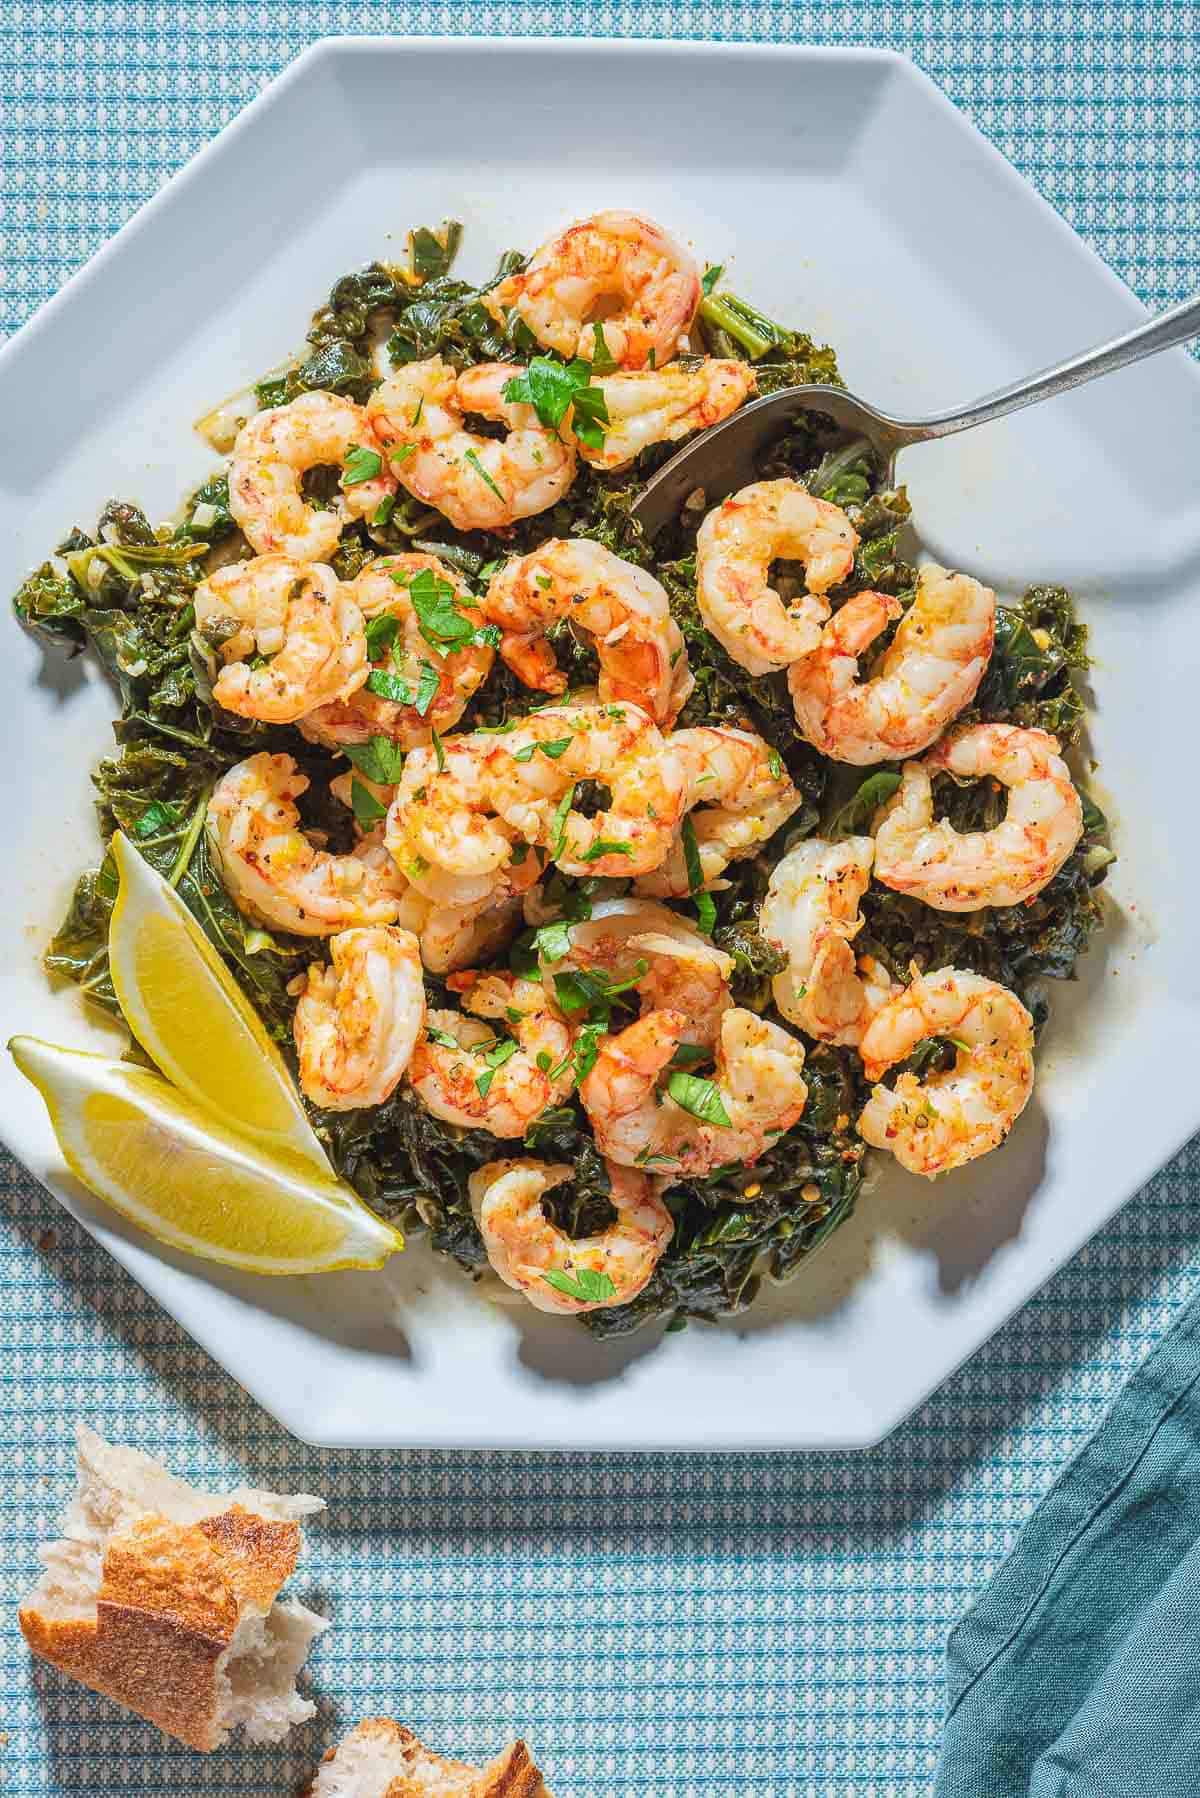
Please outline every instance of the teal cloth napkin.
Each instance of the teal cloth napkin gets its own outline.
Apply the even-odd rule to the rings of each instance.
[[[1021,1534],[1012,1555],[951,1637],[949,1647],[949,1715],[935,1798],[1195,1798],[1200,1789],[1200,1302],[1194,1300],[1126,1389],[1100,1430],[1057,1482]]]

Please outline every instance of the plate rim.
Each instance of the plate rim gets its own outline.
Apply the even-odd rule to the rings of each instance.
[[[61,310],[86,293],[91,283],[195,180],[265,111],[322,64],[399,53],[412,60],[483,55],[515,62],[532,54],[584,60],[600,52],[632,61],[754,62],[763,60],[874,66],[887,70],[889,79],[911,84],[953,119],[955,130],[968,130],[997,175],[1019,192],[1024,206],[1033,202],[1077,257],[1081,252],[1135,322],[1152,316],[1135,292],[911,57],[888,47],[652,38],[529,36],[494,39],[478,34],[422,36],[329,34],[306,46],[149,198],[0,346],[0,371],[54,325]],[[780,1430],[771,1440],[632,1443],[591,1431],[585,1412],[579,1436],[538,1441],[534,1452],[739,1453],[862,1451],[881,1443],[986,1344],[1192,1137],[1200,1124],[1200,1101],[1195,1121],[1164,1151],[1158,1138],[1134,1184],[1104,1214],[1090,1216],[1080,1240],[1041,1271],[1033,1286],[1014,1298],[1005,1297],[962,1354],[864,1429],[847,1428],[837,1440],[797,1442],[785,1408],[778,1413]],[[200,1313],[187,1319],[146,1287],[136,1268],[140,1257],[156,1252],[91,1216],[64,1180],[37,1174],[9,1142],[1,1119],[0,1137],[21,1168],[55,1197],[170,1317],[297,1439],[315,1447],[374,1448],[425,1447],[460,1451],[517,1452],[530,1446],[510,1436],[484,1440],[452,1426],[447,1434],[352,1431],[347,1437],[307,1433],[303,1400],[258,1377],[255,1361],[234,1374],[213,1340],[220,1328],[205,1329],[203,1301],[182,1308]],[[1192,380],[1200,383],[1200,365],[1188,357]]]

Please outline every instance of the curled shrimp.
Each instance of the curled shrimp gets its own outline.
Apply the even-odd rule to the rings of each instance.
[[[196,621],[200,631],[226,630],[219,652],[224,664],[213,686],[214,699],[228,711],[268,723],[292,723],[317,707],[350,697],[367,679],[368,667],[362,615],[350,592],[326,565],[298,561],[289,555],[272,553],[221,568],[199,584],[194,595]],[[266,659],[262,667],[251,667],[248,658],[255,653]]]
[[[422,965],[432,973],[452,973],[490,960],[508,945],[522,923],[522,893],[512,893],[513,879],[504,876],[469,903],[452,903],[432,898],[409,882],[388,853],[382,826],[376,826],[361,833],[358,854],[387,869],[389,886],[399,895],[395,924],[417,937]],[[376,783],[361,773],[346,772],[330,782],[330,793],[348,807],[354,803],[353,785],[361,785],[382,807],[390,806],[397,789]],[[531,867],[528,879],[537,877]]]
[[[1033,1021],[1027,1009],[1011,991],[981,975],[945,968],[923,975],[881,1007],[863,1033],[860,1049],[868,1079],[875,1081],[929,1037],[949,1037],[957,1051],[953,1069],[928,1073],[920,1080],[912,1071],[899,1076],[893,1089],[877,1084],[858,1121],[859,1132],[871,1146],[889,1150],[906,1170],[931,1178],[989,1152],[1003,1141],[1028,1100],[1033,1088]]]
[[[418,942],[411,932],[385,925],[341,931],[330,940],[331,964],[313,963],[308,970],[306,985],[297,1002],[293,1023],[301,1086],[312,1103],[327,1109],[344,1110],[383,1104],[396,1088],[408,1065],[425,1016],[425,998]]]
[[[610,704],[571,704],[543,709],[522,719],[511,733],[491,738],[488,787],[492,806],[509,829],[543,849],[567,875],[629,877],[655,866],[666,856],[682,813],[685,785],[682,763],[670,743],[642,709],[627,702]],[[589,817],[572,805],[577,782],[590,779],[605,784],[611,796],[607,807]]]
[[[943,740],[922,762],[905,763],[900,788],[882,812],[876,830],[875,874],[886,887],[915,896],[936,909],[953,912],[1019,904],[1036,896],[1063,866],[1083,832],[1082,805],[1055,737],[1039,730],[992,723],[971,726]],[[994,829],[960,834],[944,819],[934,823],[931,775],[944,771],[961,781],[988,776],[1009,789],[1007,814]]]
[[[472,979],[466,974],[457,978],[466,985],[463,1012],[431,1010],[409,1065],[408,1079],[421,1101],[433,1115],[464,1128],[479,1128],[499,1137],[522,1137],[540,1113],[566,1095],[573,1083],[572,1032],[540,983],[509,974],[491,973]],[[499,1037],[484,1018],[504,1019],[512,1031],[512,1038]]]
[[[395,619],[395,629],[376,630],[377,647],[364,681],[373,673],[383,676],[381,693],[363,684],[348,697],[312,710],[299,724],[304,736],[327,747],[363,744],[376,735],[385,735],[404,749],[431,742],[434,728],[442,735],[453,727],[492,668],[495,653],[485,641],[434,651],[422,632],[422,619],[413,601],[413,584],[433,602],[447,600],[473,608],[476,604],[458,576],[431,554],[409,553],[379,558],[363,569],[348,589],[365,620]]]
[[[575,1177],[576,1169],[567,1163],[550,1165],[524,1158],[488,1162],[469,1175],[468,1194],[491,1265],[502,1281],[543,1312],[570,1314],[628,1303],[645,1287],[673,1233],[673,1219],[657,1193],[655,1181],[639,1171],[609,1163],[610,1198],[617,1215],[613,1223],[597,1235],[573,1239],[549,1220],[542,1202],[545,1193]],[[608,1280],[605,1296],[587,1300],[559,1289],[545,1278],[549,1274],[563,1275],[578,1287],[581,1272]]]
[[[532,405],[504,400],[504,387],[525,370],[510,364],[482,364],[460,373],[437,357],[400,368],[369,397],[367,411],[390,468],[408,491],[443,514],[457,530],[499,530],[551,506],[570,488],[576,469],[574,442],[542,426]],[[502,440],[479,436],[466,429],[465,417],[469,412],[505,425],[509,434]]]
[[[406,759],[384,826],[387,846],[401,872],[416,889],[437,904],[464,907],[511,896],[513,892],[536,881],[539,869],[527,850],[520,864],[512,862],[521,840],[517,832],[497,817],[491,798],[489,771],[497,738],[481,734],[448,738],[441,748],[416,748]]]
[[[681,633],[671,615],[667,592],[650,573],[622,559],[592,540],[550,540],[534,551],[510,561],[494,575],[483,603],[484,616],[501,629],[500,655],[526,685],[553,694],[563,694],[567,685],[545,633],[556,620],[566,619],[593,639],[600,665],[598,692],[602,701],[628,700],[644,708],[659,726],[672,723],[694,686]]]
[[[704,887],[718,880],[730,862],[753,855],[801,805],[802,799],[777,752],[754,733],[723,726],[689,728],[674,732],[667,741],[683,761],[687,781],[685,807],[690,817]],[[659,897],[685,897],[692,885],[681,832],[677,832],[666,860],[636,881],[637,893]]]
[[[496,901],[491,895],[469,906],[437,905],[411,886],[401,900],[396,921],[418,937],[422,965],[434,974],[460,971],[494,958],[504,950],[520,928],[523,902],[519,894]]]
[[[362,841],[350,855],[335,855],[318,848],[301,829],[296,801],[311,785],[290,755],[261,752],[229,769],[218,783],[209,802],[208,818],[224,886],[240,910],[257,922],[298,935],[326,936],[352,927],[390,923],[396,918],[403,885],[377,836]]]
[[[773,995],[779,1011],[811,1036],[838,1044],[857,1044],[872,1013],[893,990],[889,975],[873,958],[865,957],[857,964],[851,944],[863,925],[858,906],[869,883],[875,843],[868,837],[849,837],[835,844],[810,837],[796,846],[774,866],[760,912],[760,930],[770,946],[788,955],[788,966],[773,978]]]
[[[569,926],[569,942],[564,956],[544,966],[544,978],[575,968],[599,975],[610,985],[631,983],[638,993],[643,1013],[668,1008],[679,1012],[687,1019],[685,1042],[711,1046],[716,1040],[722,1017],[732,1004],[729,988],[734,966],[732,958],[707,940],[679,914],[644,898],[593,900],[590,918]]]
[[[675,443],[730,416],[756,391],[757,382],[753,367],[737,359],[706,358],[692,367],[679,366],[623,372],[594,379],[592,385],[602,390],[608,419],[600,445],[578,444],[579,455],[592,466],[612,473],[626,468],[644,450],[659,443]]]
[[[697,604],[706,627],[739,665],[754,675],[778,671],[814,651],[821,642],[822,627],[831,610],[822,595],[850,575],[859,536],[838,506],[813,497],[801,483],[790,478],[756,482],[727,498],[706,516],[696,539]],[[788,603],[767,583],[771,562],[779,558],[799,560],[805,568],[806,591]]]
[[[603,1041],[594,1066],[580,1085],[580,1094],[602,1155],[623,1165],[644,1166],[669,1175],[701,1176],[726,1163],[752,1164],[768,1145],[800,1118],[807,1098],[803,1045],[783,1029],[737,1006],[724,1013],[715,1050],[715,1070],[704,1086],[704,1119],[681,1104],[659,1082],[688,1030],[685,1014],[670,1008],[648,1013],[619,1034]],[[695,1089],[675,1087],[682,1095]]]
[[[858,681],[858,659],[902,608],[896,599],[874,592],[857,593],[828,621],[817,650],[792,664],[787,676],[797,720],[806,738],[827,757],[860,766],[920,754],[973,699],[991,657],[994,639],[995,593],[970,577],[930,565],[920,570],[916,597],[868,680]]]
[[[346,518],[369,518],[396,489],[396,482],[382,462],[382,453],[364,408],[346,397],[313,390],[282,406],[267,409],[249,418],[238,433],[229,470],[229,511],[254,549],[261,554],[280,552],[304,561],[325,562],[335,553]],[[304,498],[300,482],[305,472],[329,464],[342,470],[340,498],[333,509],[314,509]],[[347,482],[345,463],[356,447],[381,460],[378,471],[366,480]]]
[[[486,307],[501,325],[513,310],[539,342],[568,359],[609,357],[623,369],[641,369],[652,363],[660,366],[674,358],[692,323],[701,298],[700,276],[692,259],[653,221],[632,212],[606,211],[574,223],[539,247],[525,269],[504,279],[483,298]]]

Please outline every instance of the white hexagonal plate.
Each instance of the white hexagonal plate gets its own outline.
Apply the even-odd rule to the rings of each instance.
[[[885,1434],[1047,1278],[1200,1123],[1190,1051],[1197,1041],[1200,963],[1179,931],[1200,884],[1191,769],[1200,438],[1196,367],[1180,351],[967,438],[909,452],[903,466],[925,547],[1010,593],[1039,578],[1077,587],[1095,636],[1095,752],[1120,833],[1109,930],[1056,1004],[1036,1096],[1004,1151],[934,1187],[889,1174],[820,1257],[734,1324],[598,1347],[579,1327],[487,1301],[419,1247],[383,1274],[253,1283],[161,1254],[97,1209],[64,1173],[40,1101],[5,1061],[0,1068],[0,1122],[9,1145],[162,1304],[292,1431],[316,1443],[552,1447],[822,1447],[866,1444]],[[407,226],[451,215],[466,221],[462,267],[480,275],[507,244],[531,247],[560,222],[603,206],[637,206],[725,265],[755,303],[836,343],[848,384],[887,408],[918,413],[966,399],[1141,319],[1140,305],[920,73],[889,53],[692,45],[352,40],[312,49],[134,219],[0,354],[4,591],[75,521],[88,525],[109,494],[133,496],[164,517],[211,464],[189,422],[301,343],[310,310],[340,272],[400,247]],[[0,763],[7,771],[0,895],[6,1026],[82,1045],[98,1036],[73,991],[50,993],[37,959],[79,867],[95,855],[87,772],[109,743],[113,700],[93,667],[49,658],[10,622],[3,661]]]

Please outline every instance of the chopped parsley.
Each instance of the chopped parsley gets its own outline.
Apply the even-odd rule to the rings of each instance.
[[[695,830],[690,815],[685,814],[681,830],[681,840],[690,893],[696,904],[699,926],[705,934],[711,935],[716,923],[716,907],[711,895],[703,891],[704,880]]]
[[[382,458],[376,451],[357,445],[351,448],[345,459],[342,476],[342,486],[346,487],[366,483],[378,477],[382,469]]]
[[[595,366],[579,358],[565,364],[553,357],[534,356],[525,373],[507,381],[503,391],[505,401],[532,405],[541,424],[549,430],[557,432],[569,410],[573,408],[572,430],[580,442],[597,450],[602,449],[604,438],[603,426],[610,421],[603,390],[590,384]],[[609,369],[617,365],[608,357]]]
[[[394,785],[400,778],[404,757],[403,749],[385,734],[372,735],[365,745],[342,745],[343,752],[355,767],[368,779],[380,785]]]
[[[730,1128],[731,1122],[715,1080],[699,1077],[680,1070],[669,1073],[667,1090],[671,1098],[683,1109],[703,1122]]]
[[[505,495],[486,470],[474,450],[467,450],[464,459],[504,505],[508,503]]]
[[[387,809],[358,778],[354,776],[351,783],[351,800],[353,813],[356,822],[363,831],[370,831],[387,816]]]
[[[603,1272],[580,1267],[573,1275],[557,1269],[546,1272],[540,1276],[544,1282],[563,1294],[589,1304],[600,1304],[615,1295],[616,1288],[610,1276]]]

